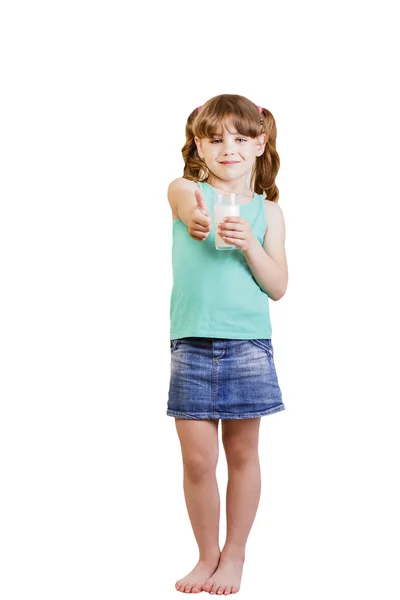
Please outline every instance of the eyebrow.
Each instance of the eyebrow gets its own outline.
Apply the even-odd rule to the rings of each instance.
[[[222,137],[223,134],[221,133],[216,133],[212,134],[212,137]],[[232,135],[236,135],[240,133],[239,132],[233,132]],[[241,133],[240,135],[242,135]]]

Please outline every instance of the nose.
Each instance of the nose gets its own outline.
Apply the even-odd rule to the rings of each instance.
[[[225,141],[224,143],[223,150],[223,154],[226,155],[230,155],[234,154],[234,152],[231,147],[231,144],[233,144],[229,141]]]

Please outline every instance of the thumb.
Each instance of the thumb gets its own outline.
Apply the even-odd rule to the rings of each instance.
[[[202,193],[198,188],[195,192],[196,201],[199,208],[203,213],[208,215],[209,213],[208,207],[206,203],[205,199]]]

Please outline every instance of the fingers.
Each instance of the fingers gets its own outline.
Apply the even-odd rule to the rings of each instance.
[[[200,232],[207,232],[211,231],[211,223],[207,225],[203,225],[197,222],[194,222],[193,225],[194,228]]]
[[[219,231],[218,234],[225,239],[243,239],[243,237],[239,234],[241,233]]]
[[[245,227],[243,225],[234,223],[224,222],[222,222],[218,224],[218,230],[220,230],[224,231],[228,233],[234,231],[243,232],[245,231]]]
[[[235,243],[244,238],[243,234],[245,231],[245,227],[241,223],[235,222],[236,223],[230,222],[226,222],[222,221],[222,222],[218,224],[217,229],[218,234],[228,243]]]
[[[193,220],[194,224],[206,229],[211,227],[212,220],[210,215],[206,215],[198,209],[196,211],[195,209],[193,216]]]
[[[191,230],[189,233],[192,238],[201,241],[203,241],[208,237],[209,233],[210,232],[204,232],[197,230]]]
[[[197,205],[191,216],[190,222],[189,233],[192,238],[203,242],[208,236],[212,228],[212,219],[205,199],[200,189],[196,189],[195,192],[196,203]]]
[[[204,197],[202,193],[199,189],[196,189],[195,192],[196,201],[198,206],[200,210],[203,214],[209,214],[208,207]]]

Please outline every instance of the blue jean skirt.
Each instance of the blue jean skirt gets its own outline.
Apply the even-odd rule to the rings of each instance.
[[[171,370],[167,410],[167,415],[178,418],[191,419],[241,419],[258,417],[285,410],[274,364],[274,350],[270,339],[257,339],[247,340],[195,337],[187,337],[170,340],[171,360]]]

